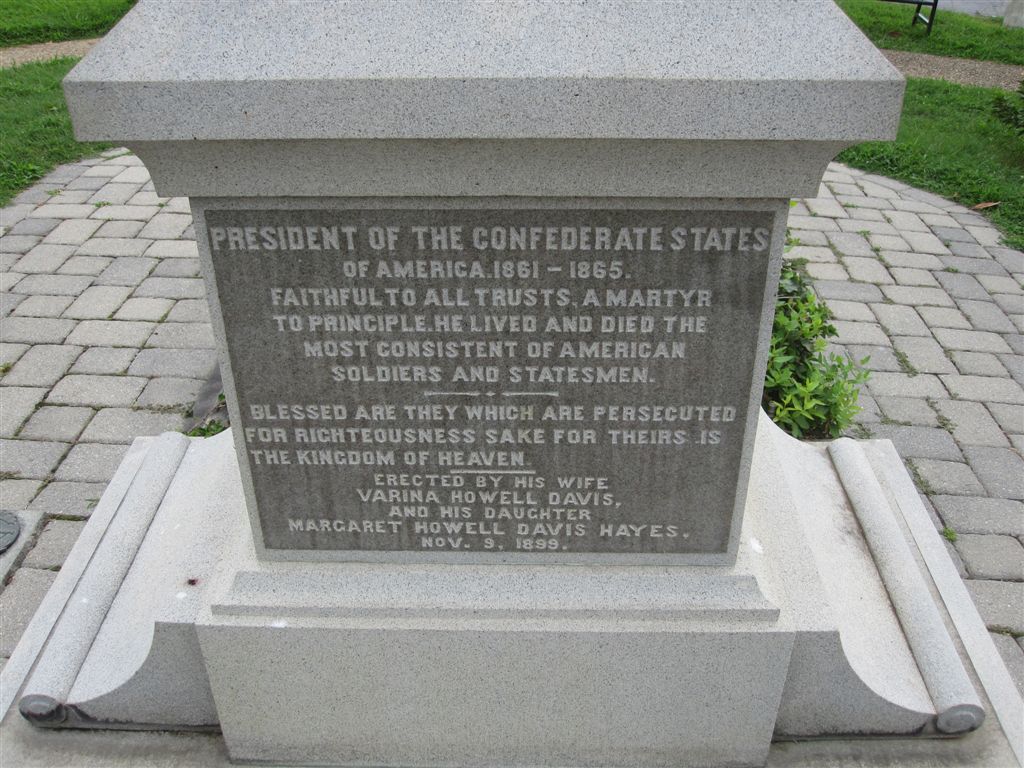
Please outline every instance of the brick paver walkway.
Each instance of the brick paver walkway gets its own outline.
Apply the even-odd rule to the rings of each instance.
[[[187,201],[157,197],[140,162],[122,149],[97,159],[60,167],[2,211],[0,246],[0,366],[0,508],[41,513],[37,539],[0,595],[0,657],[7,657],[133,437],[182,428],[186,413],[216,361]],[[800,243],[786,255],[801,260],[835,314],[840,346],[858,360],[870,354],[871,379],[863,396],[857,434],[891,439],[911,469],[939,527],[957,535],[950,549],[1017,682],[1024,689],[1024,503],[1024,253],[1001,246],[999,232],[983,217],[949,201],[896,182],[832,164],[817,198],[799,201],[790,212],[790,236]]]

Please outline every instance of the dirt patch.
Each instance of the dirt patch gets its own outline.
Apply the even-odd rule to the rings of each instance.
[[[885,50],[881,53],[906,76],[921,78],[940,79],[958,84],[1015,90],[1024,78],[1024,66],[1013,65],[968,59],[944,57],[927,54],[899,51]]]
[[[8,67],[31,62],[44,61],[62,57],[82,57],[98,42],[99,38],[92,39],[42,43],[9,47],[0,50],[0,67]]]

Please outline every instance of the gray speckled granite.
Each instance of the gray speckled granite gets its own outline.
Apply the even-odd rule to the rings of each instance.
[[[895,130],[904,80],[830,0],[757,0],[703,0],[641,3],[618,0],[590,3],[377,2],[193,0],[187,3],[141,2],[72,72],[64,82],[79,139],[166,140],[413,138],[577,138],[795,140],[863,140],[888,138]]]

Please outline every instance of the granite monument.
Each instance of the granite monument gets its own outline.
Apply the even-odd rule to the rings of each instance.
[[[52,627],[4,671],[33,666],[19,693],[21,713],[37,726],[219,729],[234,760],[308,765],[763,766],[772,738],[967,734],[985,715],[904,530],[921,505],[892,447],[880,442],[803,445],[780,433],[758,408],[790,196],[814,194],[825,165],[844,145],[895,135],[903,80],[831,2],[557,3],[192,2],[184,6],[143,0],[70,74],[64,84],[78,138],[124,142],[148,165],[160,194],[190,196],[233,429],[207,441],[171,435],[136,443],[89,524],[80,556],[56,583]]]

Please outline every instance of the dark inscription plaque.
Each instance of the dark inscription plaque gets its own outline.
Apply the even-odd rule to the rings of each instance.
[[[770,250],[772,214],[754,211],[584,210],[213,210],[205,215],[241,417],[240,430],[266,548],[289,550],[392,550],[515,553],[721,553],[728,547]]]

